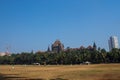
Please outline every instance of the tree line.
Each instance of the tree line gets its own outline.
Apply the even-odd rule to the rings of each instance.
[[[35,52],[37,53],[29,52],[24,52],[17,54],[11,54],[11,56],[0,56],[0,64],[25,64],[30,65],[34,63],[38,63],[42,65],[55,65],[59,64],[59,65],[63,64],[67,65],[68,64],[80,64],[84,62],[88,61],[94,64],[99,63],[120,63],[120,49],[113,49],[109,52],[108,52],[104,49],[97,49],[99,50],[93,49],[92,50],[86,49],[82,49],[74,50],[66,49],[68,50],[59,53],[45,52]]]

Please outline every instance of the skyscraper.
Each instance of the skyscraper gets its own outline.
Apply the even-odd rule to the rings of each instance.
[[[111,36],[109,40],[108,39],[109,46],[109,50],[112,50],[114,48],[119,48],[118,38],[115,36]]]

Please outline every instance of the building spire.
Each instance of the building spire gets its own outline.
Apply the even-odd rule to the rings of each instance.
[[[97,48],[96,43],[94,41],[93,46],[94,50],[98,49]]]
[[[50,52],[50,47],[48,46],[47,52]]]

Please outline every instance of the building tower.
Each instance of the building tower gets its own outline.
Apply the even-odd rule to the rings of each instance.
[[[109,48],[110,52],[113,48],[119,48],[118,38],[115,36],[111,36],[109,40],[108,39]]]
[[[54,43],[53,45],[52,43],[51,49],[52,47],[52,52],[57,53],[61,53],[59,52],[64,51],[64,45],[58,40],[57,39]]]
[[[93,48],[95,50],[97,50],[97,47],[95,42],[94,41]]]
[[[48,46],[47,52],[50,52],[50,47]]]

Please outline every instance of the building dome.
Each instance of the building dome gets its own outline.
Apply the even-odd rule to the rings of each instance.
[[[59,41],[61,40],[56,40],[52,45],[52,50],[53,52],[58,53],[64,50],[64,45]]]
[[[61,44],[60,40],[56,40],[53,45],[53,46],[57,46]]]

